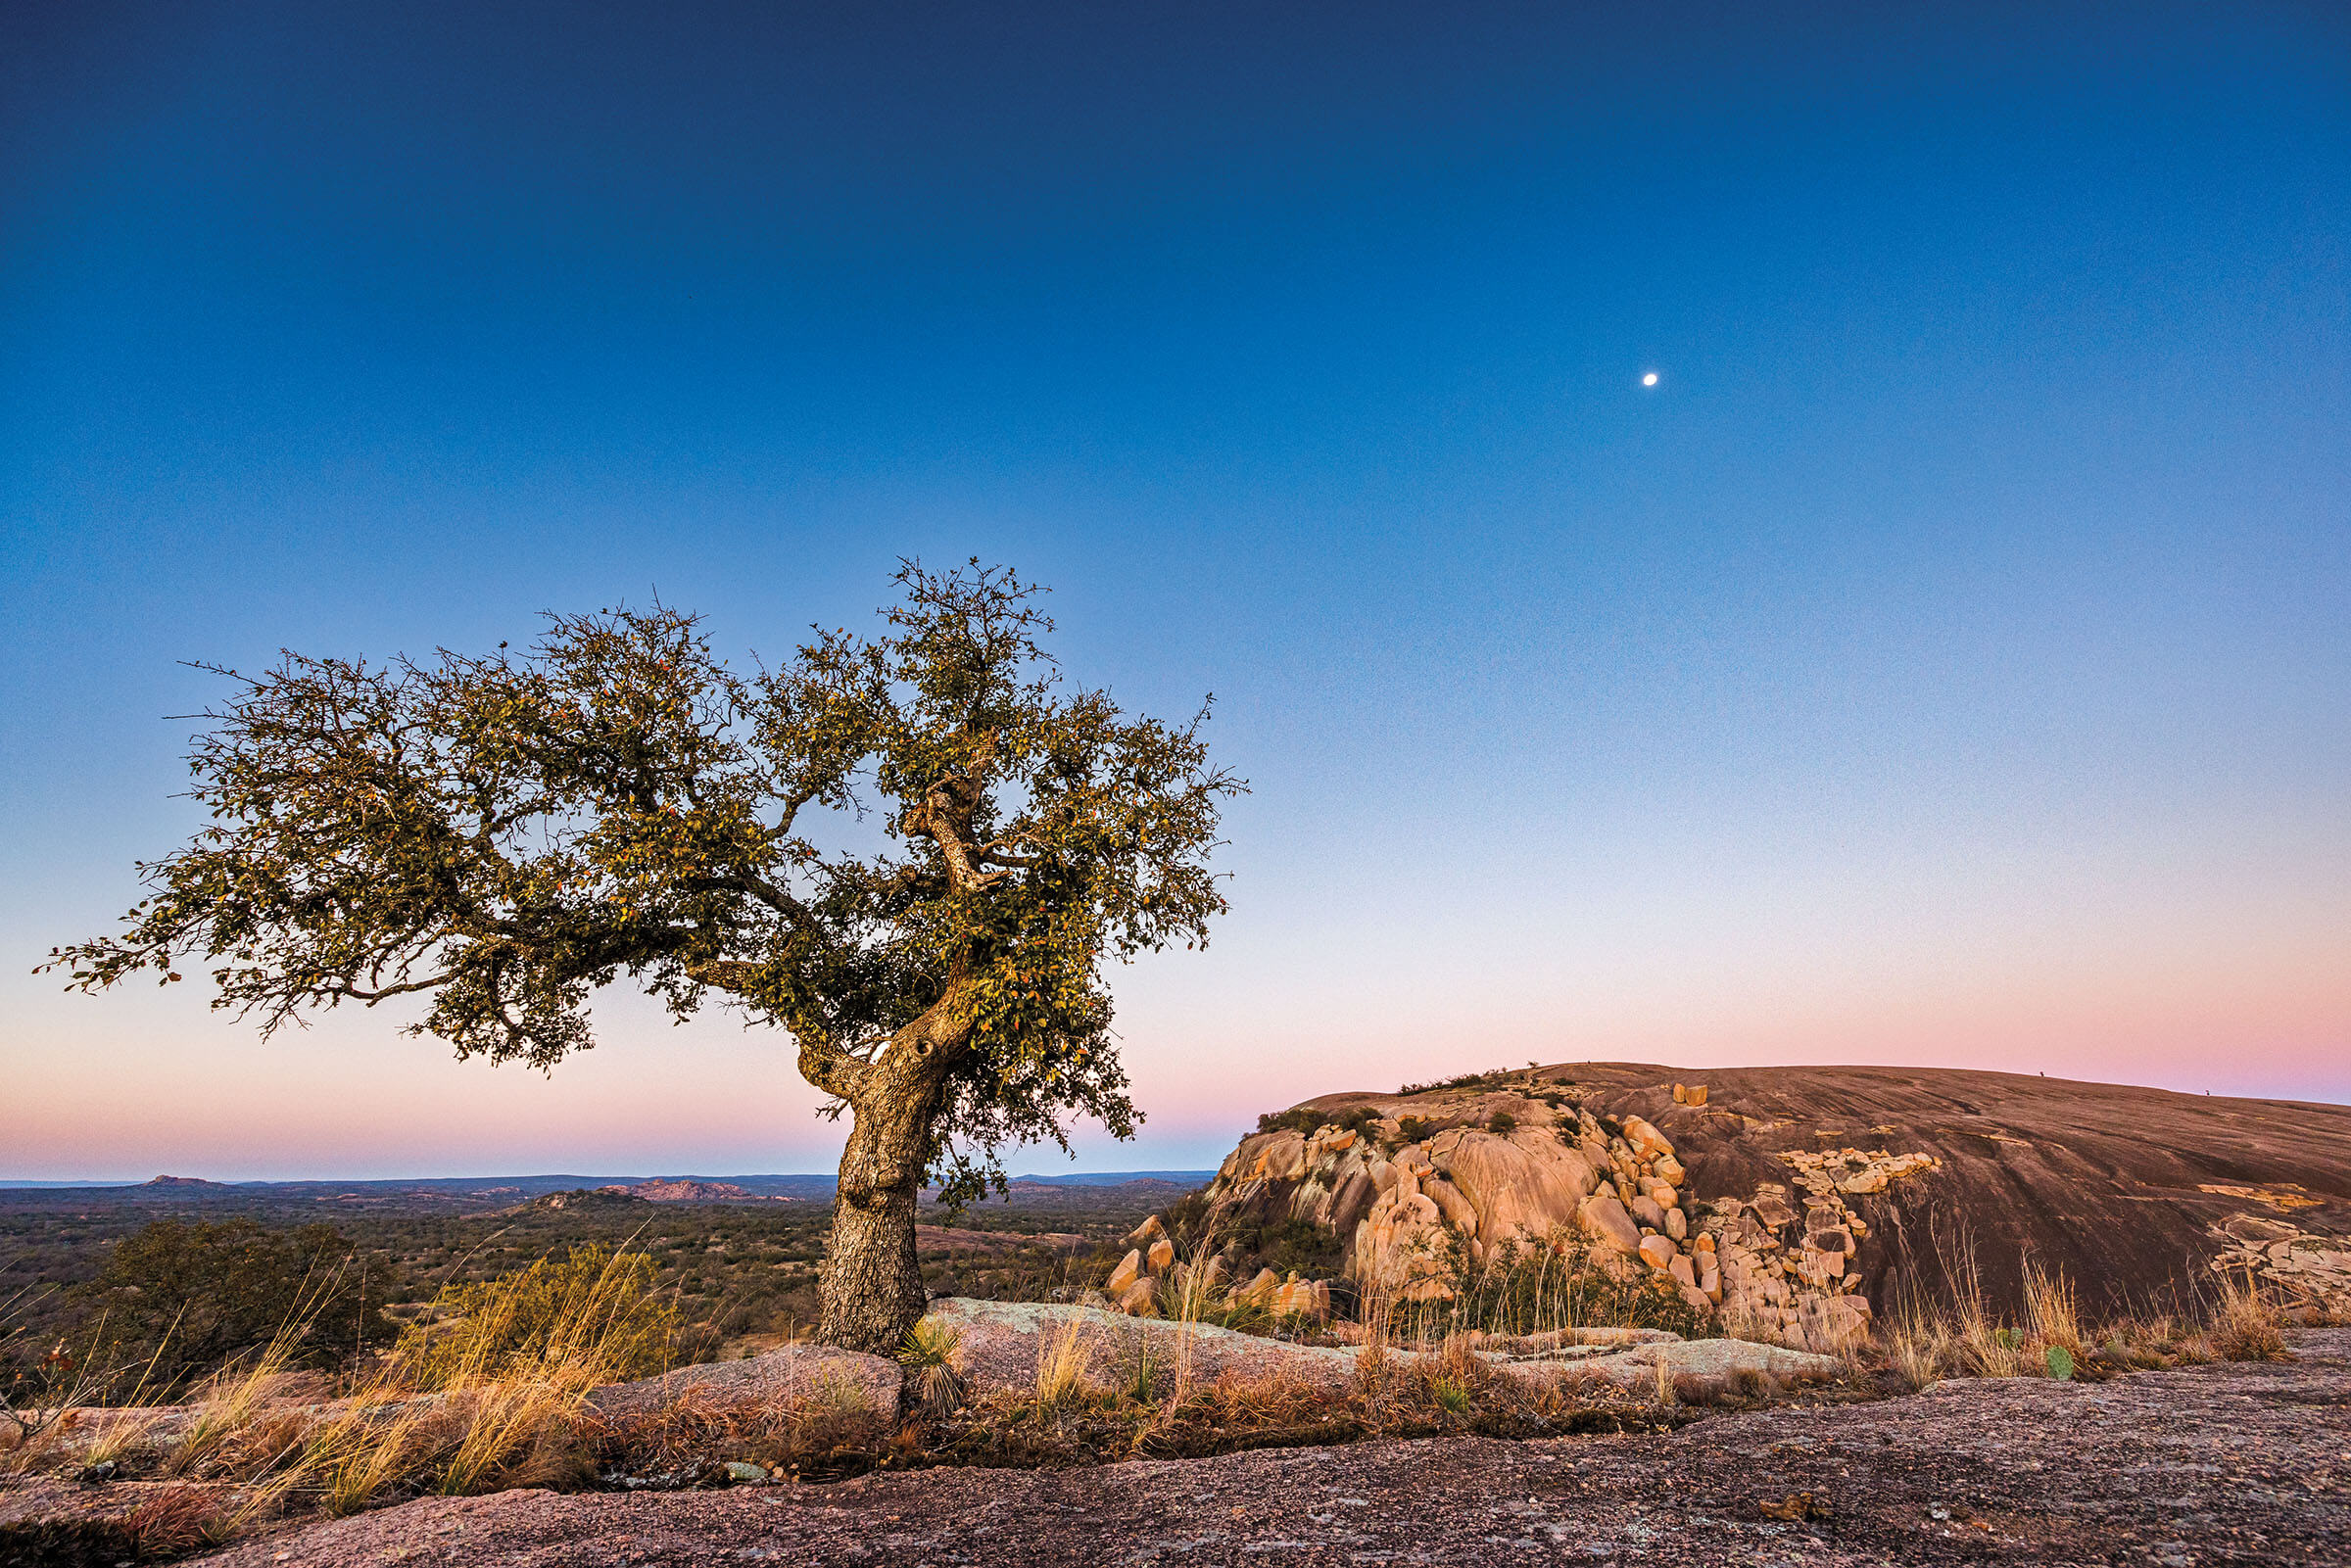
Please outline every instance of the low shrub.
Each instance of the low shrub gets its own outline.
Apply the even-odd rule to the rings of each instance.
[[[1328,1112],[1303,1107],[1277,1113],[1261,1114],[1258,1119],[1258,1132],[1263,1133],[1280,1130],[1292,1130],[1304,1135],[1311,1135],[1326,1125],[1369,1137],[1381,1116],[1375,1107],[1358,1106],[1335,1112]]]
[[[1479,1072],[1469,1072],[1431,1082],[1402,1085],[1397,1092],[1400,1096],[1409,1096],[1435,1091],[1453,1089],[1497,1087],[1522,1077],[1520,1069],[1497,1069]]]
[[[167,1385],[270,1344],[290,1320],[302,1319],[307,1327],[287,1352],[291,1364],[330,1366],[370,1345],[388,1344],[399,1329],[380,1309],[397,1285],[379,1266],[373,1278],[353,1261],[354,1246],[334,1227],[321,1223],[279,1230],[243,1217],[216,1221],[156,1219],[117,1246],[94,1280],[78,1292],[92,1311],[103,1314],[124,1359],[152,1361],[156,1377]]]

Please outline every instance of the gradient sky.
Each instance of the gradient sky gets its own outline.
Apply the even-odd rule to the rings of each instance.
[[[1208,953],[1153,960],[1116,977],[1128,1059],[1150,1124],[1134,1147],[1081,1134],[1085,1168],[1210,1164],[1256,1113],[1313,1094],[1542,1059],[1954,1064],[2301,1099],[2351,1100],[2351,22],[2340,6],[840,6],[8,5],[0,76],[0,1177],[821,1170],[839,1149],[777,1036],[715,1014],[682,1031],[624,996],[600,1011],[603,1044],[552,1076],[464,1063],[366,1013],[263,1043],[189,985],[87,1000],[26,973],[51,944],[97,933],[138,894],[129,866],[187,833],[181,722],[218,688],[175,661],[477,648],[532,633],[534,612],[661,599],[702,611],[722,650],[770,652],[882,603],[895,556],[999,558],[1051,585],[1069,668],[1165,715],[1216,692],[1218,750],[1256,786],[1229,818],[1232,911]]]

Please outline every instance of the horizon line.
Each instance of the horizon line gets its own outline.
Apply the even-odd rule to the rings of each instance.
[[[445,1183],[541,1181],[575,1181],[585,1183],[616,1183],[661,1181],[742,1182],[746,1181],[838,1181],[838,1171],[792,1172],[744,1172],[728,1175],[691,1173],[593,1175],[554,1171],[468,1175],[410,1175],[376,1177],[213,1178],[162,1172],[150,1177],[78,1179],[67,1178],[0,1177],[0,1190],[114,1190],[139,1187],[166,1180],[200,1182],[217,1187],[258,1188],[284,1186],[384,1186],[424,1182]],[[1031,1172],[1008,1175],[1005,1181],[1055,1184],[1110,1176],[1133,1178],[1215,1175],[1216,1166],[1191,1168],[1164,1167],[1062,1172],[1054,1175]]]

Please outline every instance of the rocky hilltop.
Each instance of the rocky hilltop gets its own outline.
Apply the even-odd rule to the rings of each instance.
[[[738,1184],[688,1177],[650,1179],[633,1184],[613,1184],[598,1189],[602,1192],[621,1194],[655,1203],[746,1203],[789,1202],[792,1199],[755,1193]]]
[[[1810,1350],[1838,1350],[1869,1335],[1873,1319],[1912,1299],[1935,1304],[1979,1291],[1996,1312],[2014,1309],[2029,1265],[2072,1283],[2087,1314],[2171,1308],[2209,1289],[2217,1271],[2240,1271],[2286,1295],[2351,1303],[2351,1107],[2231,1099],[1983,1071],[1870,1068],[1678,1069],[1655,1065],[1583,1063],[1475,1075],[1402,1092],[1328,1094],[1271,1117],[1224,1161],[1208,1201],[1256,1215],[1307,1220],[1336,1232],[1357,1289],[1429,1300],[1513,1250],[1568,1242],[1619,1273],[1645,1270],[1736,1332]]]

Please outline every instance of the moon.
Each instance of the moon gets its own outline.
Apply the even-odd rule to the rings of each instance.
[[[1645,387],[1654,387],[1659,382],[1657,372],[1652,371],[1644,374],[1641,378],[1641,384]]]

